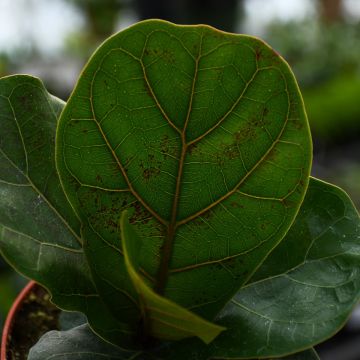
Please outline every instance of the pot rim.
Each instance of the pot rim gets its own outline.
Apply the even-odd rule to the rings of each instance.
[[[7,344],[8,336],[11,330],[13,325],[13,321],[16,315],[19,310],[24,299],[36,284],[36,281],[30,281],[21,291],[16,298],[11,307],[6,318],[4,326],[1,340],[0,353],[0,360],[6,360]]]

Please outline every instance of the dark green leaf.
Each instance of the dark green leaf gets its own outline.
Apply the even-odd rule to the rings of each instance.
[[[312,178],[307,193],[297,219],[280,246],[269,256],[264,272],[260,269],[253,281],[239,291],[218,317],[216,321],[229,329],[221,335],[205,350],[210,354],[218,358],[244,358],[256,356],[277,356],[309,347],[320,342],[333,335],[344,323],[360,298],[360,221],[359,216],[351,201],[343,191],[336,187]],[[296,262],[290,259],[295,252],[297,256]],[[281,272],[276,271],[275,265],[281,267]]]
[[[177,348],[175,352],[172,351],[164,346],[154,350],[126,351],[106,342],[95,335],[87,325],[82,325],[66,331],[51,331],[45,334],[32,348],[29,355],[28,360],[48,360],[52,359],[61,360],[100,360],[104,359],[111,360],[191,360],[210,360],[212,357],[203,356],[185,346]],[[313,349],[309,349],[300,353],[287,356],[281,359],[288,360],[320,360]],[[277,357],[268,360],[280,360]]]
[[[28,360],[48,360],[52,359],[61,360],[121,360],[140,359],[134,352],[128,351],[124,351],[119,348],[109,344],[98,337],[91,331],[89,327],[85,324],[66,331],[51,331],[47,333],[40,339],[38,343],[33,346],[29,353]]]
[[[24,274],[52,288],[54,299],[59,305],[67,307],[73,302],[77,302],[74,290],[82,285],[79,291],[85,294],[93,290],[78,233],[79,224],[62,191],[55,167],[54,156],[54,143],[57,118],[65,103],[48,94],[40,80],[27,76],[14,76],[0,79],[0,129],[0,192],[1,196],[0,209],[0,249],[5,258]]]
[[[270,48],[260,40],[249,36],[227,34],[206,26],[177,26],[161,21],[145,21],[114,36],[102,45],[88,63],[60,119],[57,137],[57,165],[65,190],[83,225],[84,246],[96,285],[102,297],[117,318],[130,324],[137,324],[140,314],[133,300],[136,296],[127,276],[118,240],[118,219],[121,212],[128,208],[131,222],[145,243],[140,260],[141,271],[157,292],[208,319],[212,319],[240,287],[245,284],[290,227],[299,208],[306,190],[311,159],[311,140],[301,97],[293,75],[285,62]]]
[[[280,358],[274,358],[268,360],[321,360],[314,349],[309,349],[295,354]]]
[[[140,238],[129,223],[127,211],[123,211],[120,222],[121,231],[122,247],[126,269],[130,279],[138,295],[139,306],[143,315],[144,331],[148,331],[148,335],[165,340],[179,340],[190,337],[196,336],[206,343],[210,343],[221,332],[226,328],[217,325],[205,320],[188,310],[154,292],[146,283],[138,272],[138,259],[142,246],[142,242]]]
[[[21,273],[45,286],[51,293],[53,302],[64,309],[83,311],[88,315],[94,329],[102,333],[108,330],[101,330],[104,319],[115,328],[122,328],[103,304],[94,287],[82,247],[82,242],[79,236],[79,222],[68,202],[61,187],[55,166],[54,152],[55,134],[57,123],[57,117],[64,105],[62,101],[50,95],[45,89],[40,80],[29,76],[22,75],[2,78],[0,82],[0,204],[0,252],[9,263]],[[112,332],[113,336],[124,336],[123,331]]]

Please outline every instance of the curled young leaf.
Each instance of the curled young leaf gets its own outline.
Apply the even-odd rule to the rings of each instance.
[[[142,243],[140,238],[129,223],[127,211],[123,211],[120,221],[121,233],[121,240],[126,269],[133,285],[137,292],[143,318],[144,330],[149,335],[164,340],[180,340],[189,337],[197,336],[207,344],[226,329],[203,319],[197,315],[156,293],[149,287],[138,272],[138,261]]]

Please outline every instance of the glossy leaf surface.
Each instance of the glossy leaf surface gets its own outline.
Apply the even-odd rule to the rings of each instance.
[[[45,334],[31,350],[28,357],[28,360],[48,360],[52,359],[63,360],[101,360],[105,359],[110,360],[125,360],[136,359],[136,353],[129,351],[124,351],[104,341],[95,335],[88,326],[85,324],[66,331],[51,331]]]
[[[47,288],[52,295],[52,301],[63,309],[83,311],[88,315],[96,331],[103,333],[103,322],[107,322],[107,327],[121,327],[106,308],[96,292],[82,248],[82,242],[79,235],[79,223],[62,190],[55,166],[55,134],[58,116],[64,105],[63,101],[52,96],[47,92],[39,79],[23,75],[0,78],[0,252],[9,263],[22,274],[38,282]],[[120,331],[117,336],[124,335]]]
[[[0,151],[0,224],[1,228],[0,247],[2,254],[21,272],[34,279],[51,286],[54,290],[55,297],[59,296],[58,303],[66,305],[67,297],[61,297],[60,293],[71,295],[77,287],[82,285],[87,293],[92,287],[79,236],[79,224],[61,188],[55,167],[54,154],[55,130],[58,116],[64,105],[62,101],[48,94],[40,80],[27,76],[12,76],[0,80],[0,126],[1,130]],[[54,287],[55,283],[61,285],[55,291]],[[70,303],[77,300],[68,299]]]
[[[157,292],[208,319],[212,319],[236,291],[247,281],[289,228],[299,208],[307,186],[311,155],[310,135],[301,97],[293,75],[285,62],[267,45],[255,38],[224,33],[206,26],[177,26],[161,21],[147,21],[138,24],[112,37],[101,46],[88,63],[60,119],[57,137],[57,164],[64,188],[83,225],[84,247],[98,290],[117,318],[132,324],[139,315],[132,299],[137,295],[126,281],[126,272],[118,240],[118,216],[124,210],[129,210],[131,223],[145,242],[140,263],[141,273],[150,281]]]
[[[111,360],[190,360],[209,360],[212,358],[204,357],[186,348],[186,347],[175,353],[171,354],[161,350],[157,351],[125,351],[110,344],[95,336],[87,325],[82,325],[66,331],[52,331],[45,334],[31,350],[29,355],[28,360],[48,360],[56,358],[58,360],[100,360],[104,359]],[[284,360],[320,360],[313,348],[299,353],[280,358]],[[277,357],[268,360],[279,360]]]
[[[241,289],[228,304],[215,321],[229,328],[226,333],[220,335],[206,351],[216,357],[243,358],[258,356],[264,357],[277,356],[306,348],[323,341],[334,334],[343,325],[360,298],[360,222],[359,215],[347,195],[339,188],[311,178],[308,191],[296,221],[281,244],[271,255],[249,284]]]
[[[121,231],[122,247],[126,269],[129,275],[131,281],[138,295],[138,300],[139,306],[143,315],[144,331],[147,335],[164,340],[179,340],[190,337],[196,336],[208,344],[226,328],[217,325],[205,320],[175,303],[154,292],[146,283],[139,273],[139,257],[142,246],[142,242],[140,238],[129,223],[127,211],[124,211],[121,216],[120,225]]]

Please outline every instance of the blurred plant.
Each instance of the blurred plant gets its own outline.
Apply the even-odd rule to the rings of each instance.
[[[151,1],[145,0],[135,0],[136,9],[141,19],[157,18],[172,21],[183,24],[193,24],[204,23],[226,31],[234,31],[241,16],[244,0],[228,0],[224,2],[220,2],[217,0],[199,0],[195,1],[189,0],[155,0]]]
[[[340,72],[353,70],[360,71],[359,52],[360,54],[360,39],[358,35],[360,30],[360,23],[355,24],[339,23],[327,24],[314,20],[307,20],[302,22],[276,23],[272,23],[269,27],[265,37],[287,60],[291,65],[301,85],[305,87],[310,86],[327,80]]]
[[[311,127],[316,137],[320,138],[328,144],[344,140],[349,137],[355,140],[359,130],[360,108],[358,104],[360,89],[360,64],[359,60],[360,48],[360,39],[358,35],[360,30],[360,23],[355,24],[335,22],[331,23],[317,20],[307,20],[302,22],[274,23],[269,26],[266,38],[279,52],[283,54],[292,67],[298,79],[302,89]]]
[[[93,0],[66,0],[76,6],[84,17],[86,25],[86,31],[76,32],[71,33],[66,37],[64,47],[64,52],[72,56],[84,59],[87,58],[103,39],[111,35],[115,30],[116,24],[120,15],[120,12],[124,5],[122,0],[107,0],[103,1]]]
[[[119,0],[107,0],[103,1],[93,0],[68,0],[79,8],[86,18],[88,27],[88,34],[93,37],[96,42],[100,41],[112,34],[121,9],[123,1]]]
[[[348,72],[334,76],[326,82],[322,82],[311,87],[306,88],[303,92],[304,99],[312,129],[320,138],[328,141],[342,141],[349,142],[350,140],[357,141],[359,132],[360,108],[358,102],[360,91],[360,76],[353,72]]]
[[[3,53],[0,53],[0,77],[5,76],[7,72],[7,69],[9,60],[7,55]]]

